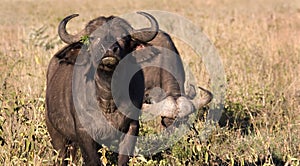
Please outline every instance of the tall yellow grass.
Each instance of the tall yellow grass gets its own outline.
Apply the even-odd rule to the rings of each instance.
[[[17,1],[3,0],[0,6],[0,124],[0,162],[5,165],[44,164],[51,164],[58,157],[52,155],[52,149],[44,122],[44,115],[45,77],[48,63],[53,54],[65,45],[59,39],[57,33],[57,25],[62,18],[73,13],[79,13],[80,17],[71,21],[68,27],[70,32],[75,33],[81,29],[91,19],[101,15],[118,15],[128,12],[153,9],[173,12],[181,15],[192,21],[196,25],[209,37],[218,49],[227,76],[227,92],[224,113],[219,127],[213,134],[208,145],[194,141],[192,145],[182,143],[184,147],[194,147],[196,151],[186,158],[181,157],[175,147],[172,153],[163,156],[175,159],[172,163],[183,164],[187,161],[192,163],[209,164],[220,163],[245,165],[264,163],[272,165],[281,164],[299,165],[300,159],[300,28],[300,1],[270,0],[242,1],[232,0],[208,1],[176,0],[171,2],[166,0],[154,1],[123,1],[119,0],[113,1],[106,0],[102,1],[91,0],[85,1],[35,1],[31,0]],[[197,75],[199,85],[209,86],[209,78],[202,62],[193,62],[194,52],[182,42],[175,39],[176,44],[184,60]],[[136,165],[160,164],[150,159],[146,161],[135,158],[131,162]],[[196,128],[200,128],[204,120],[202,120],[195,124]],[[194,159],[198,152],[203,158]],[[192,133],[183,140],[190,136],[194,140],[196,135]],[[162,164],[170,160],[160,159]]]

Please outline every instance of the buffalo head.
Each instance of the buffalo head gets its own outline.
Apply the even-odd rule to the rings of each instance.
[[[100,59],[99,68],[108,71],[113,71],[120,60],[129,53],[133,51],[136,46],[140,43],[146,43],[154,39],[158,32],[159,28],[158,24],[154,17],[148,13],[142,12],[137,12],[145,17],[151,22],[151,27],[137,30],[131,27],[129,23],[123,19],[118,17],[113,16],[107,17],[99,17],[89,22],[84,29],[77,34],[73,35],[69,34],[66,30],[66,23],[73,18],[78,16],[78,14],[74,14],[67,17],[62,20],[59,26],[58,31],[60,38],[66,43],[70,44],[78,42],[85,36],[88,36],[89,44],[88,49],[92,55],[97,55],[99,61]]]

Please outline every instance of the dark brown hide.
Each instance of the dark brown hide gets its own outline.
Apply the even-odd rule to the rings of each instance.
[[[159,31],[155,38],[151,41],[147,43],[136,43],[135,47],[136,49],[134,55],[138,63],[140,63],[142,67],[151,64],[157,64],[162,67],[144,67],[143,70],[145,78],[145,92],[144,103],[151,104],[159,102],[170,96],[175,100],[181,96],[187,97],[189,100],[195,96],[189,94],[185,94],[184,90],[185,90],[184,84],[185,82],[185,74],[182,61],[178,52],[170,36],[166,33],[160,30]],[[90,21],[88,25],[84,31],[90,34],[98,28],[103,24],[102,17],[99,17]],[[162,124],[166,127],[172,125],[175,119],[176,115],[174,115],[171,117],[162,116]],[[160,88],[163,92],[158,94],[152,93],[154,88]],[[210,97],[203,99],[202,103],[206,104],[210,101],[212,96],[208,95]],[[172,72],[164,70],[163,66],[169,66]],[[192,112],[188,112],[186,113],[182,113],[187,115]]]
[[[59,155],[63,160],[70,155],[74,160],[76,157],[76,151],[79,146],[84,160],[84,165],[102,165],[98,151],[100,147],[99,143],[109,143],[114,140],[119,140],[119,152],[118,165],[127,165],[129,158],[133,153],[136,139],[130,136],[137,136],[139,128],[138,117],[132,119],[123,114],[115,105],[111,92],[111,80],[115,67],[121,59],[134,50],[134,46],[139,41],[133,40],[129,35],[125,36],[120,36],[129,32],[125,25],[130,26],[126,21],[112,16],[107,18],[105,17],[98,18],[98,21],[103,22],[111,21],[103,31],[99,34],[93,34],[88,47],[78,41],[70,44],[55,54],[50,61],[47,73],[46,106],[46,124],[51,138],[51,142],[54,148],[59,151]],[[97,136],[97,143],[93,138],[84,125],[75,109],[72,90],[73,82],[73,73],[77,66],[83,66],[86,72],[81,76],[87,81],[94,81],[95,85],[95,96],[91,95],[98,102],[97,106],[98,110],[91,111],[101,111],[108,123],[124,135],[116,134],[114,130],[101,125],[92,126],[94,132],[92,134]],[[141,109],[144,95],[144,78],[141,69],[131,79],[128,89],[130,98],[135,107]],[[93,61],[93,55],[102,49],[103,45],[107,45],[100,59],[99,65]],[[94,23],[89,23],[83,32],[90,31],[89,28],[93,29]],[[119,101],[121,104],[126,105],[128,101]],[[154,38],[157,33],[148,36],[148,38]],[[142,13],[149,19],[149,14]],[[82,59],[79,64],[76,58]],[[62,165],[67,165],[67,161],[64,161]],[[75,16],[68,16],[68,20]],[[98,39],[103,42],[97,44]],[[156,28],[159,25],[151,25]],[[138,116],[139,112],[133,114]],[[89,105],[86,102],[81,104]],[[79,89],[85,87],[75,87]],[[64,33],[62,35],[69,35]]]

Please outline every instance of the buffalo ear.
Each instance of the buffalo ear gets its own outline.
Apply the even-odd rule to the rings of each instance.
[[[139,43],[141,44],[137,44],[134,50],[133,55],[136,59],[137,64],[138,63],[142,63],[142,62],[150,60],[157,56],[161,53],[159,49],[154,46],[151,45],[146,43],[147,44],[143,44]]]

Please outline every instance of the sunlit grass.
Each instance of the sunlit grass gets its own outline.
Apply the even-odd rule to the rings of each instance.
[[[79,13],[81,16],[71,21],[68,30],[73,33],[78,32],[88,20],[100,15],[116,15],[139,10],[150,9],[165,10],[179,14],[189,19],[210,38],[217,48],[222,59],[227,79],[227,92],[224,111],[218,127],[212,134],[207,142],[200,142],[198,136],[204,125],[206,112],[202,113],[190,132],[171,148],[159,154],[150,157],[138,156],[131,159],[131,164],[138,165],[211,165],[215,164],[236,165],[299,165],[300,159],[300,78],[300,5],[298,1],[288,2],[279,0],[271,1],[237,1],[233,0],[223,1],[174,1],[176,2],[162,1],[134,1],[128,2],[118,1],[113,3],[109,1],[62,1],[7,1],[1,2],[0,11],[0,73],[0,163],[6,165],[49,165],[58,159],[52,148],[44,122],[45,102],[45,82],[47,66],[52,55],[65,45],[59,39],[57,33],[57,25],[62,18],[72,13]],[[193,60],[197,57],[192,50],[180,40],[175,39],[175,43],[182,56],[184,61],[193,72],[197,73],[196,77],[199,84],[209,88],[209,76],[206,72],[204,63]],[[152,131],[151,126],[144,126],[142,132]],[[108,156],[101,158],[116,160]],[[116,161],[108,161],[109,164]]]

